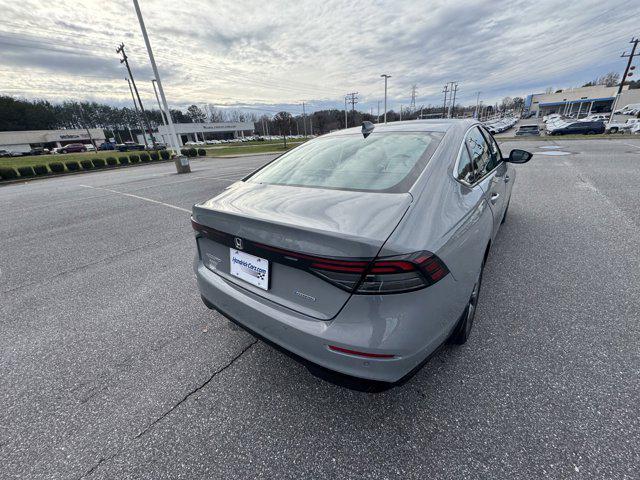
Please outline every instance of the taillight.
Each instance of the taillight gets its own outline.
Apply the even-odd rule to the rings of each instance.
[[[360,294],[378,294],[397,293],[415,290],[427,287],[437,282],[449,273],[445,264],[435,255],[429,252],[417,252],[417,253],[395,257],[379,258],[372,262],[325,260],[313,262],[308,266],[313,272],[339,287]]]
[[[434,254],[425,251],[412,254],[395,257],[376,259],[367,271],[355,293],[370,294],[397,293],[421,289],[432,285],[447,275],[449,271],[444,263]]]

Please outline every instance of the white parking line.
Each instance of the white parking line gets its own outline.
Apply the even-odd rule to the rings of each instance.
[[[631,146],[635,148],[639,148],[640,150],[640,146],[634,144],[626,143],[622,143],[625,145]]]
[[[191,210],[190,210],[163,202],[145,197],[110,189],[101,187],[96,187],[85,185],[80,185],[81,187],[105,191],[129,197],[161,205],[177,210],[188,213],[191,213]]]

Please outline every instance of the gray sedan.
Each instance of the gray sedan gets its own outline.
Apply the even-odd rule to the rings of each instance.
[[[480,123],[468,120],[430,120],[374,125],[366,121],[362,127],[343,130],[316,138],[288,152],[228,188],[219,196],[193,207],[192,222],[199,248],[194,266],[203,303],[260,336],[312,362],[347,375],[386,382],[397,382],[415,370],[445,341],[462,345],[470,336],[485,263],[493,241],[506,216],[515,175],[512,163],[526,163],[532,154],[515,149],[504,159],[496,141]]]

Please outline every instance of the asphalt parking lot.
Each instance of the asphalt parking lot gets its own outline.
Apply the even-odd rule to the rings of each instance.
[[[443,478],[559,478],[636,478],[640,467],[640,325],[640,139],[513,142],[502,147],[527,148],[536,153],[529,164],[520,166],[507,219],[490,254],[472,338],[462,347],[445,347],[406,384],[377,394],[349,389],[313,375],[305,366],[256,339],[204,307],[199,297],[192,268],[195,246],[188,213],[192,204],[209,198],[272,157],[264,156],[194,161],[192,174],[177,176],[171,163],[79,175],[0,187],[0,255],[0,477],[25,479],[202,478]]]

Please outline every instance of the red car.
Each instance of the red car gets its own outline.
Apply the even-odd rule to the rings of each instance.
[[[72,143],[66,145],[59,149],[60,154],[61,153],[67,153],[86,152],[87,150],[86,146],[84,144],[80,143]]]

